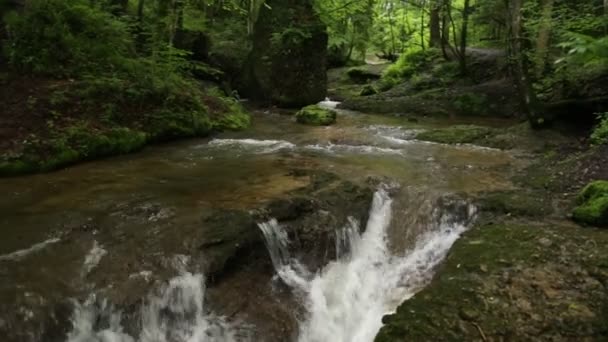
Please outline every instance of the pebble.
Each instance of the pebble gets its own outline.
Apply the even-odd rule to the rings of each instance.
[[[547,238],[543,237],[538,240],[539,244],[545,247],[549,247],[553,244],[551,240]]]

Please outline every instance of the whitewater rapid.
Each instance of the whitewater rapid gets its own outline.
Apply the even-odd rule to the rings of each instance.
[[[284,251],[288,250],[289,242],[282,227],[274,219],[261,225],[277,273],[284,282],[299,292],[309,315],[300,323],[298,342],[369,342],[373,340],[382,325],[381,319],[384,314],[394,311],[401,302],[409,298],[430,281],[434,269],[443,259],[452,245],[465,230],[469,218],[474,215],[475,208],[469,205],[467,219],[459,220],[451,213],[434,210],[435,219],[424,235],[420,237],[414,247],[400,256],[391,254],[387,233],[392,217],[392,200],[386,190],[380,189],[375,193],[365,231],[360,235],[359,223],[351,218],[347,226],[337,231],[336,246],[338,258],[312,277],[308,271],[303,272],[297,260],[289,259]]]

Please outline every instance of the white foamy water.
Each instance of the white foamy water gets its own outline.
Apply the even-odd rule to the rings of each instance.
[[[222,318],[207,311],[204,306],[205,285],[203,275],[185,273],[172,279],[156,293],[149,296],[146,302],[140,309],[141,330],[132,336],[128,334],[122,324],[122,313],[103,300],[98,300],[94,295],[83,303],[75,303],[75,308],[72,319],[72,329],[68,335],[67,342],[217,342],[248,341],[252,339],[245,331],[240,331],[229,324]]]
[[[245,139],[212,139],[208,144],[208,146],[217,147],[222,147],[239,148],[251,150],[258,153],[271,153],[276,152],[282,150],[288,150],[293,149],[297,146],[287,141],[279,140],[267,140]]]
[[[83,265],[83,274],[85,275],[87,274],[98,265],[101,260],[108,252],[95,240],[91,249],[85,258]]]
[[[340,102],[336,101],[333,101],[328,98],[325,99],[325,100],[318,103],[318,106],[329,109],[336,109]]]
[[[292,266],[293,262],[282,261],[277,270],[281,278],[289,285],[303,293],[302,299],[309,315],[301,322],[298,341],[303,342],[371,342],[381,327],[381,319],[384,314],[394,311],[399,304],[413,295],[430,281],[434,269],[443,259],[452,245],[465,230],[468,219],[464,222],[448,213],[435,210],[436,220],[423,236],[419,237],[415,247],[399,256],[393,255],[389,249],[387,230],[391,222],[392,200],[386,191],[380,190],[375,193],[365,232],[361,235],[356,221],[351,219],[348,226],[337,232],[337,252],[341,257],[328,265],[312,278]],[[469,206],[468,218],[474,215],[474,208]],[[272,224],[273,229],[281,230],[280,224]],[[276,240],[268,244],[270,248],[278,244]],[[277,233],[266,238],[282,234]]]
[[[58,238],[52,238],[39,243],[33,245],[25,249],[20,250],[4,255],[0,255],[0,261],[17,261],[29,255],[40,251],[49,245],[59,242],[61,240]]]
[[[366,145],[347,145],[327,143],[322,145],[318,144],[314,145],[306,145],[304,148],[308,150],[317,151],[327,153],[355,153],[368,154],[401,155],[403,154],[403,151],[398,149],[388,148]]]

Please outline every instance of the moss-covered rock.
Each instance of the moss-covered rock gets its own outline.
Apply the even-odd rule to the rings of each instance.
[[[578,206],[573,210],[573,217],[575,221],[585,224],[599,226],[608,226],[608,181],[602,181],[594,181],[588,185],[582,190],[577,199]]]
[[[337,115],[335,111],[319,107],[318,105],[313,105],[302,108],[296,115],[296,122],[303,124],[321,126],[325,126],[330,125],[336,122]]]
[[[490,128],[471,125],[455,125],[447,128],[435,129],[424,131],[416,135],[416,139],[421,140],[441,143],[450,144],[475,143],[475,142],[485,138],[492,133],[492,129]]]
[[[370,85],[365,85],[361,91],[359,95],[362,96],[368,96],[373,95],[378,93],[378,92],[374,86]]]
[[[321,101],[325,98],[327,90],[326,62],[327,42],[328,38],[326,28],[314,10],[310,0],[269,0],[261,7],[259,15],[255,25],[253,36],[253,48],[246,66],[244,86],[240,93],[257,100],[269,101],[285,107],[299,107]]]
[[[604,285],[608,278],[605,268],[608,261],[607,235],[601,231],[577,228],[566,224],[513,220],[481,222],[457,242],[430,285],[400,306],[395,313],[383,318],[384,326],[376,337],[375,342],[404,341],[495,341],[604,340],[608,331],[606,324],[608,297]]]
[[[354,82],[359,83],[365,83],[374,80],[380,79],[381,75],[373,71],[371,71],[364,67],[356,67],[354,68],[350,68],[347,72],[348,77]]]
[[[550,200],[539,195],[539,193],[527,192],[523,190],[517,190],[513,191],[500,191],[483,194],[478,202],[482,210],[498,214],[510,214],[520,216],[540,217],[550,215],[553,211],[552,205]]]

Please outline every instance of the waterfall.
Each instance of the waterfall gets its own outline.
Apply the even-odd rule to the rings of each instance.
[[[350,218],[347,226],[336,232],[336,251],[339,259],[330,263],[314,276],[300,274],[297,268],[292,267],[294,261],[286,260],[289,241],[281,226],[274,220],[260,226],[263,232],[278,275],[289,285],[304,293],[303,298],[308,315],[300,324],[299,342],[372,342],[382,325],[381,320],[383,315],[394,310],[404,300],[409,298],[430,281],[434,269],[443,259],[452,245],[464,231],[474,213],[474,208],[464,202],[459,205],[468,207],[464,216],[438,209],[433,211],[431,223],[412,249],[398,256],[390,252],[387,232],[392,216],[392,200],[386,190],[380,189],[374,195],[365,232],[360,235],[357,222]],[[270,235],[263,230],[271,228],[276,231]],[[280,263],[275,263],[277,255],[281,255]]]
[[[228,342],[237,340],[237,331],[221,318],[205,311],[204,302],[205,287],[203,276],[199,274],[193,274],[185,272],[169,281],[157,294],[150,295],[146,303],[141,308],[141,329],[137,337],[127,334],[121,324],[122,313],[104,300],[99,300],[93,295],[83,303],[75,302],[75,308],[72,318],[72,330],[68,335],[68,342],[218,342]],[[251,337],[239,336],[238,341],[248,341]]]

